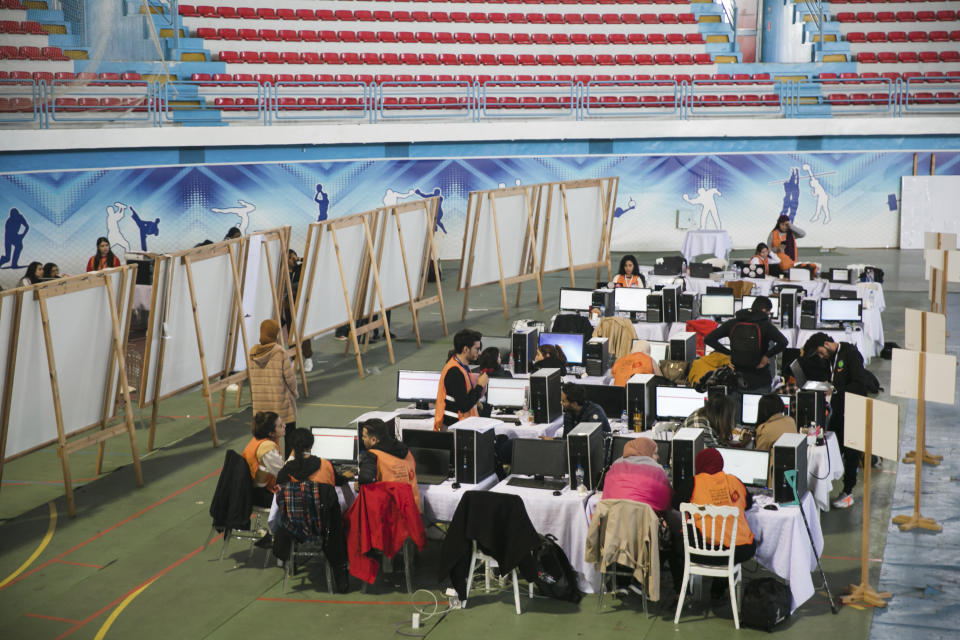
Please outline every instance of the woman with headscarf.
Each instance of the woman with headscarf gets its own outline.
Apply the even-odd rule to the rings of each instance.
[[[781,271],[786,272],[798,261],[798,252],[796,239],[805,237],[806,233],[801,229],[793,225],[787,215],[781,215],[778,219],[776,225],[768,236],[767,243],[772,253],[779,257]]]
[[[278,414],[291,433],[296,423],[296,401],[298,394],[294,369],[290,359],[279,342],[280,326],[275,320],[269,319],[261,323],[259,344],[253,346],[250,351],[250,367],[249,374],[253,413],[272,411]],[[284,457],[290,456],[288,450]]]

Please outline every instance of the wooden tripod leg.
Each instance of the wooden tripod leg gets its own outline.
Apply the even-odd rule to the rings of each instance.
[[[876,592],[870,585],[862,582],[860,585],[849,585],[850,594],[840,597],[840,601],[844,604],[865,604],[876,607],[883,608],[887,606],[886,599],[892,598],[892,593],[888,592]]]
[[[922,458],[923,464],[934,466],[940,465],[944,457],[941,455],[937,455],[931,454],[924,446],[922,449]],[[916,451],[910,451],[903,457],[902,462],[905,464],[914,464],[916,457]]]

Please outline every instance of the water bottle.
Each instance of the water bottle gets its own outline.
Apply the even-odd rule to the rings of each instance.
[[[621,433],[625,433],[628,428],[628,414],[626,408],[622,412],[620,420],[621,420],[621,423],[619,431]]]
[[[586,488],[584,484],[584,479],[585,475],[583,470],[582,465],[578,464],[575,473],[577,489],[578,492],[582,493],[586,491]]]

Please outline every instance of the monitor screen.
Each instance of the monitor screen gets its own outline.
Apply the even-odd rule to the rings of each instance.
[[[707,286],[705,293],[707,295],[722,295],[733,296],[734,294],[733,289],[725,286]]]
[[[645,312],[647,295],[652,291],[647,288],[631,288],[621,287],[615,289],[614,296],[614,302],[615,310],[619,312]]]
[[[512,349],[512,341],[510,337],[508,337],[482,335],[482,344],[484,349],[495,346],[500,350],[501,361],[503,365],[506,365],[510,360]]]
[[[454,459],[454,431],[436,432],[431,430],[413,429],[402,429],[401,441],[409,447],[414,447],[424,449],[434,449],[447,450],[450,452],[451,460]]]
[[[820,321],[825,323],[832,322],[858,322],[862,321],[862,300],[858,299],[854,300],[834,299],[821,299],[819,309]]]
[[[397,374],[397,401],[415,402],[420,401],[435,401],[439,386],[440,372],[430,371],[419,371],[399,370]]]
[[[769,452],[760,450],[717,448],[723,459],[723,472],[738,477],[746,486],[766,487],[769,468]]]
[[[684,419],[699,408],[703,407],[707,397],[707,392],[701,393],[692,388],[676,387],[657,387],[655,400],[656,404],[656,415],[658,419],[666,420],[675,419]]]
[[[658,363],[662,360],[669,360],[669,343],[660,341],[648,341],[650,348],[650,355],[653,360]]]
[[[773,318],[779,318],[779,311],[780,301],[779,296],[769,296],[772,306],[771,314]],[[751,309],[754,302],[757,296],[746,295],[742,297],[742,309]]]
[[[561,477],[567,473],[566,441],[562,439],[548,440],[517,438],[512,441],[513,445],[511,473],[522,475]]]
[[[626,408],[626,391],[625,387],[613,385],[603,385],[585,384],[581,386],[584,391],[586,400],[593,402],[600,406],[609,418],[620,418],[623,412]]]
[[[700,303],[700,310],[701,316],[734,316],[734,297],[727,295],[702,295]]]
[[[562,311],[589,311],[592,305],[593,295],[593,289],[560,288],[560,296],[559,309]]]
[[[583,363],[583,352],[584,338],[583,334],[553,333],[539,333],[539,345],[549,344],[558,345],[562,348],[565,357],[568,364],[579,365]]]
[[[850,273],[848,269],[840,269],[834,268],[830,270],[830,276],[829,278],[831,282],[845,283],[850,281]]]
[[[759,402],[762,394],[742,394],[741,417],[741,424],[748,425],[754,425],[758,424],[758,412]],[[787,414],[790,412],[791,396],[787,395],[779,395]]]
[[[314,443],[310,454],[336,462],[357,462],[358,451],[357,431],[351,428],[339,428],[313,427],[311,431],[314,437]]]
[[[490,378],[487,389],[486,400],[490,406],[504,408],[519,408],[523,407],[526,401],[526,389],[529,383],[527,379],[495,378]]]

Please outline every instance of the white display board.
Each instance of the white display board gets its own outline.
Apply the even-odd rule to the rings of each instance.
[[[951,250],[958,248],[956,233],[940,233],[928,231],[924,233],[924,240],[923,249],[929,249]]]
[[[926,401],[952,405],[955,401],[956,357],[952,355],[945,355],[926,353],[925,358],[924,396]],[[920,352],[894,348],[892,357],[890,395],[897,397],[916,399],[919,385],[919,360]]]
[[[931,270],[935,268],[942,272],[944,268],[944,260],[946,257],[946,263],[947,278],[948,282],[960,282],[960,250],[948,250],[924,249],[925,278],[930,280],[931,274]]]
[[[389,309],[408,304],[419,297],[426,273],[425,268],[430,257],[429,242],[437,198],[431,198],[380,209],[376,213],[377,227],[375,253],[378,257],[379,274],[385,307]],[[378,306],[375,295],[372,271],[368,276],[366,307],[368,311]],[[403,241],[401,250],[401,232]]]
[[[956,213],[956,205],[960,198],[960,176],[903,176],[902,181],[901,194],[900,231],[900,249],[918,249],[924,247],[924,232],[930,232],[960,233],[960,217]]]
[[[946,328],[946,317],[942,314],[905,308],[905,349],[916,351],[925,351],[929,353],[945,354]],[[926,328],[925,345],[922,344],[923,340],[922,333],[925,316]]]
[[[584,266],[592,266],[605,261],[609,247],[613,199],[608,192],[610,185],[608,179],[577,181],[544,185],[538,213],[538,233],[543,261],[543,273]],[[568,248],[567,237],[567,226],[568,222],[570,243]]]
[[[898,446],[899,440],[899,419],[898,406],[893,403],[872,400],[871,441],[871,454],[891,460],[898,460],[899,456]],[[866,451],[866,417],[868,397],[846,392],[845,397],[844,428],[844,446],[860,451]]]
[[[255,342],[259,333],[260,324],[265,320],[270,319],[280,320],[277,314],[277,306],[283,298],[284,286],[283,270],[288,268],[286,258],[286,239],[289,235],[289,226],[279,229],[256,232],[244,237],[244,268],[241,277],[243,314],[248,340]],[[233,371],[243,371],[248,367],[243,342],[239,337],[236,341],[236,351]]]
[[[508,189],[471,193],[468,200],[468,223],[464,238],[464,258],[461,264],[458,288],[473,287],[500,281],[501,277],[507,279],[527,273],[530,256],[525,255],[524,248],[529,245],[528,226],[528,216],[532,215],[531,189],[527,187],[516,187]],[[497,245],[499,237],[499,265]],[[494,221],[494,211],[496,215],[496,225]]]

